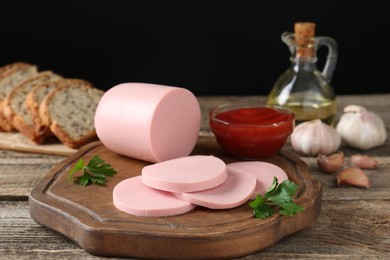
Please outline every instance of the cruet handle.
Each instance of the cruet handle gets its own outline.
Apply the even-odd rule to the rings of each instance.
[[[337,51],[338,53],[337,46],[338,48],[336,41],[330,37],[324,36],[320,36],[322,37],[315,37],[318,42],[318,46],[326,46],[328,49],[328,53],[325,65],[322,72],[323,76],[327,79],[328,82],[330,82],[333,76],[337,61]]]

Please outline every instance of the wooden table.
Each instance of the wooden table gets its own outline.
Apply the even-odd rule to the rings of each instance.
[[[382,95],[346,96],[338,96],[338,117],[343,107],[349,104],[364,105],[367,109],[378,113],[385,120],[388,137],[386,145],[364,152],[378,160],[379,168],[375,170],[366,170],[372,185],[370,189],[362,189],[350,187],[337,187],[335,181],[335,175],[324,174],[318,170],[315,157],[301,157],[307,164],[312,175],[323,184],[323,199],[321,212],[315,224],[310,228],[291,235],[281,240],[274,246],[263,251],[240,259],[310,258],[333,259],[349,258],[356,259],[384,259],[390,258],[390,94]],[[50,169],[54,165],[65,159],[61,156],[49,155],[0,150],[0,259],[101,259],[85,252],[74,243],[66,238],[34,222],[29,216],[28,197],[31,190]],[[220,97],[199,97],[203,116],[201,135],[210,135],[207,118],[209,109],[213,106],[231,101],[243,100],[265,102],[266,97],[261,96],[239,97]],[[341,149],[345,154],[347,158],[352,154],[362,152],[343,145]],[[291,150],[289,143],[284,149]]]

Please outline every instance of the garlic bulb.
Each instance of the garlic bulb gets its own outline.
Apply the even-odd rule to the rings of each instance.
[[[321,120],[317,119],[315,120],[309,121],[299,124],[294,130],[291,136],[291,142],[292,146],[295,151],[300,152],[307,155],[315,156],[319,154],[325,154],[325,155],[333,153],[339,149],[341,142],[341,138],[337,133],[335,129],[324,123]]]
[[[344,113],[341,117],[337,125],[336,129],[342,140],[350,146],[356,148],[363,150],[367,150],[381,145],[385,143],[387,136],[385,125],[383,121],[380,116],[375,113],[367,111],[364,107],[356,105],[350,105],[344,108]]]

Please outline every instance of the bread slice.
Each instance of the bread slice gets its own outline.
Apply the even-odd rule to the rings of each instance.
[[[9,92],[16,86],[25,80],[37,74],[38,70],[37,66],[31,64],[25,63],[14,63],[16,64],[9,65],[0,72],[0,129],[4,131],[12,131],[13,127],[11,123],[5,118],[3,107],[4,101]]]
[[[36,143],[42,143],[43,139],[41,135],[36,135],[34,130],[33,123],[27,111],[26,101],[26,97],[30,90],[34,87],[40,84],[54,80],[61,79],[62,77],[50,71],[44,71],[24,81],[18,85],[13,88],[7,95],[4,101],[3,107],[5,116],[15,129],[17,130],[28,138]]]
[[[64,78],[56,80],[40,84],[32,88],[26,97],[26,105],[27,111],[31,119],[33,126],[34,131],[36,135],[41,137],[43,142],[49,137],[53,136],[49,126],[44,124],[40,116],[39,109],[45,97],[53,90],[58,87],[67,83],[67,81],[71,82],[73,79],[67,79]]]
[[[94,125],[94,119],[96,108],[104,92],[103,91],[93,87],[91,83],[81,80],[74,80],[56,88],[46,96],[40,107],[40,115],[44,124],[50,126],[50,129],[53,133],[62,143],[71,148],[78,148],[87,143],[97,139],[97,137]]]
[[[14,63],[5,65],[1,67],[0,68],[0,77],[1,77],[5,74],[19,66],[26,64],[27,63],[20,62],[16,62]]]

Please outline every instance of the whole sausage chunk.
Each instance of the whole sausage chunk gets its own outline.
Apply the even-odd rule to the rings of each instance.
[[[101,142],[109,149],[117,153],[134,158],[151,162],[159,162],[180,157],[189,155],[195,146],[199,133],[201,117],[200,106],[195,96],[188,90],[183,88],[143,83],[124,83],[115,86],[105,92],[97,107],[94,121],[96,132]]]

